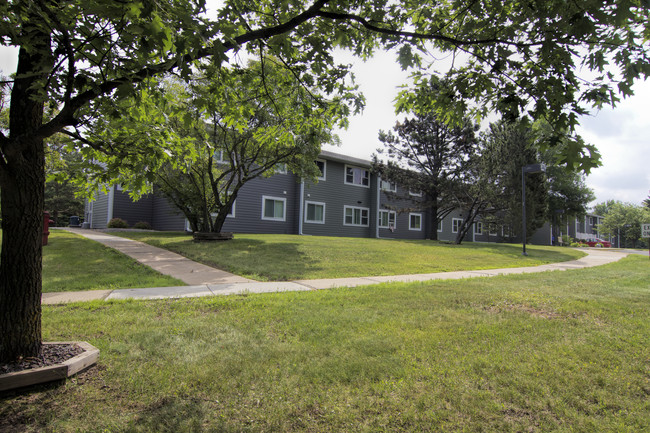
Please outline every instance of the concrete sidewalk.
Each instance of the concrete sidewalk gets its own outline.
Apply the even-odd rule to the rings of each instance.
[[[258,282],[244,278],[200,264],[168,251],[135,241],[91,230],[67,229],[71,231],[110,246],[159,271],[187,282],[189,286],[71,292],[43,293],[42,304],[58,304],[99,300],[126,299],[155,299],[193,297],[236,294],[318,290],[340,287],[353,287],[392,282],[411,282],[448,279],[456,279],[551,271],[559,271],[597,266],[617,261],[626,256],[626,253],[601,249],[582,249],[589,255],[577,260],[530,267],[447,272],[424,274],[308,280],[300,280],[289,282]]]
[[[123,253],[141,263],[154,269],[162,274],[170,276],[180,280],[189,285],[227,284],[234,283],[248,283],[254,281],[192,261],[178,254],[134,240],[112,235],[108,233],[95,230],[67,228],[65,230],[98,242]]]

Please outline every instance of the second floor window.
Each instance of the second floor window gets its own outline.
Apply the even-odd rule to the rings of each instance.
[[[346,172],[345,183],[355,185],[369,187],[369,170],[363,168],[357,167],[346,166]]]

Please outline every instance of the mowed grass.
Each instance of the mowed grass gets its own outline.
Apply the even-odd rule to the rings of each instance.
[[[529,246],[527,258],[521,255],[521,245],[468,243],[458,245],[422,240],[418,241],[314,236],[235,234],[235,240],[216,242],[193,242],[190,235],[183,233],[157,232],[113,232],[113,234],[134,239],[175,252],[196,261],[253,279],[264,281],[281,281],[290,280],[410,274],[530,266],[576,259],[583,256],[583,252],[566,248]]]
[[[0,400],[0,431],[55,432],[380,432],[650,432],[650,265],[645,257],[631,257],[610,265],[580,270],[412,284],[389,284],[353,289],[173,300],[117,302],[44,307],[43,327],[45,340],[86,340],[102,350],[98,365],[59,386],[40,387],[25,395],[9,395]]]
[[[163,275],[117,251],[72,233],[60,230],[51,230],[48,245],[43,248],[43,292],[77,291],[90,290],[154,287],[177,286],[187,285],[179,280]]]

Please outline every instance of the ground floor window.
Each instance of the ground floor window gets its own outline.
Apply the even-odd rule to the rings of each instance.
[[[482,235],[483,233],[483,223],[481,222],[476,222],[475,227],[477,236],[478,235]]]
[[[316,223],[325,224],[325,203],[313,202],[305,201],[305,214],[304,221],[308,223]]]
[[[463,220],[458,218],[453,218],[452,221],[452,233],[458,233],[459,230],[462,224]]]
[[[361,226],[369,226],[369,209],[367,208],[344,206],[344,225]]]
[[[443,223],[442,219],[439,219],[437,225],[437,230],[438,232],[442,232],[443,230]]]
[[[387,210],[379,210],[378,224],[380,228],[385,228],[394,229],[396,226],[396,212]]]
[[[422,215],[419,213],[410,213],[409,216],[409,230],[421,231],[422,229]]]
[[[286,198],[280,198],[276,197],[262,196],[263,203],[262,216],[262,220],[281,221],[286,221]]]

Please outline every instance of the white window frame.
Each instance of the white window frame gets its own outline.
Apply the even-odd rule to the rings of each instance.
[[[422,197],[423,195],[423,193],[421,192],[414,192],[410,190],[409,191],[409,195],[411,196],[418,197]]]
[[[327,162],[326,160],[320,159],[316,159],[315,162],[322,162],[323,164],[322,177],[317,177],[318,180],[324,181],[326,180]]]
[[[439,221],[438,219],[438,223],[437,232],[442,232],[443,230],[443,221],[441,218]]]
[[[380,209],[378,212],[378,226],[379,228],[390,229],[391,227],[391,219],[393,223],[392,226],[394,230],[396,227],[396,213],[397,212],[384,209]],[[382,225],[382,214],[388,214],[388,225]]]
[[[492,223],[488,225],[488,235],[491,236],[496,236],[498,235],[497,228],[496,224]]]
[[[262,196],[262,201],[261,218],[262,220],[283,222],[286,221],[287,206],[286,205],[286,197]],[[283,215],[281,218],[275,217],[265,217],[265,204],[266,200],[282,201],[283,205]]]
[[[360,187],[366,188],[370,188],[370,173],[369,169],[357,166],[349,165],[346,164],[344,167],[344,184]],[[363,177],[368,179],[368,185],[364,185],[363,183],[359,184],[357,184],[353,182],[348,182],[347,180],[348,172],[348,168],[353,169],[358,169],[363,170],[366,172],[367,176]]]
[[[463,219],[461,218],[452,218],[452,233],[458,233],[458,230],[460,226],[463,222]],[[456,221],[458,221],[458,225],[457,226]]]
[[[369,208],[364,207],[348,206],[344,205],[343,220],[343,226],[365,227],[369,227]],[[365,210],[367,224],[360,223],[355,225],[354,221],[354,215],[355,217],[354,211],[359,209],[360,213],[360,220],[363,221],[363,214]],[[346,215],[349,208],[353,211],[352,217],[353,223],[346,223]]]
[[[409,230],[412,231],[422,231],[422,213],[409,213]],[[417,217],[419,220],[419,227],[413,227],[412,224],[412,217]]]
[[[483,235],[483,222],[479,222],[481,221],[475,223],[475,234],[478,235]]]
[[[235,214],[236,202],[236,198],[233,202],[232,206],[230,210],[230,213],[225,217],[230,218],[235,218],[236,212]]]
[[[396,182],[392,182],[384,180],[380,180],[380,187],[381,191],[390,192],[396,193],[397,191]]]
[[[304,212],[304,222],[306,223],[321,224],[325,224],[326,207],[326,203],[322,202],[309,201],[305,201]],[[308,209],[309,205],[322,206],[323,210],[323,217],[322,221],[314,220],[309,220],[308,217]]]

